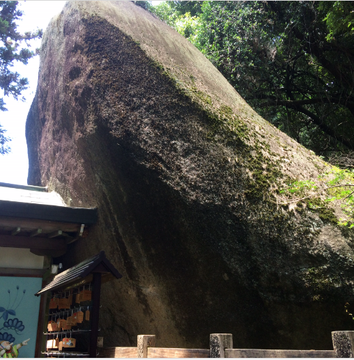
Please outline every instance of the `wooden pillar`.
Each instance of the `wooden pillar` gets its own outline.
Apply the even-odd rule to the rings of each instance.
[[[96,357],[97,351],[97,339],[98,335],[99,317],[100,300],[101,282],[101,273],[93,273],[92,290],[92,305],[90,317],[91,323],[90,344],[89,353],[90,357]]]
[[[215,334],[210,334],[210,358],[224,358],[225,356],[225,349],[228,348],[232,349],[233,347],[233,339],[232,334],[226,333],[213,333]]]
[[[49,300],[46,295],[49,293],[45,293],[41,295],[40,300],[39,315],[37,329],[37,333],[35,349],[35,357],[37,358],[41,357],[41,352],[45,347],[46,342],[46,338],[47,337],[43,336],[43,333],[47,332],[47,324],[48,322],[46,316],[46,309],[48,305],[49,307]],[[43,284],[42,287],[44,287]]]
[[[154,335],[138,335],[137,338],[137,344],[138,358],[147,358],[148,354],[148,347],[154,347],[156,343],[156,336]]]
[[[354,331],[333,331],[332,334],[332,339],[333,347],[335,352],[335,356],[338,358],[353,358],[354,356]]]

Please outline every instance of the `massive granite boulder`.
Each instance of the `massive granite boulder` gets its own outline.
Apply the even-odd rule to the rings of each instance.
[[[69,206],[98,206],[99,220],[87,237],[74,243],[62,261],[70,266],[102,250],[123,275],[122,279],[102,286],[101,326],[107,347],[135,344],[137,334],[155,333],[160,346],[206,347],[210,332],[233,332],[235,347],[331,349],[331,330],[352,329],[351,319],[344,313],[344,304],[353,297],[353,234],[335,224],[336,212],[321,207],[309,209],[305,202],[288,203],[279,190],[291,181],[313,179],[329,169],[329,165],[268,123],[252,110],[209,61],[189,42],[158,19],[132,2],[67,2],[62,13],[52,20],[43,37],[38,88],[26,122],[29,162],[29,184],[47,186],[60,193]]]

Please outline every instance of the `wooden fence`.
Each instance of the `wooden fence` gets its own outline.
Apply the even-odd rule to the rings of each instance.
[[[233,349],[233,339],[232,334],[210,334],[209,345],[209,349],[172,348],[156,347],[156,339],[155,335],[138,335],[137,340],[137,347],[122,347],[100,348],[99,357],[108,358],[324,358],[347,357],[354,357],[354,331],[339,331],[332,332],[333,350],[287,350],[265,349]]]

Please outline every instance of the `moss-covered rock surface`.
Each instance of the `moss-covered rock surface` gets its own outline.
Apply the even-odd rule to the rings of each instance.
[[[121,280],[104,285],[102,291],[101,327],[106,346],[121,346],[135,344],[137,334],[157,334],[158,346],[207,347],[210,332],[229,332],[234,334],[234,347],[331,349],[331,331],[352,328],[351,319],[344,314],[344,303],[353,299],[353,231],[336,225],[341,212],[319,197],[309,204],[308,194],[297,194],[296,202],[283,191],[291,182],[312,180],[320,187],[319,175],[330,171],[329,165],[272,126],[253,111],[206,58],[185,39],[149,13],[129,2],[68,2],[61,14],[54,18],[45,33],[41,53],[41,64],[37,92],[27,120],[27,137],[30,168],[28,184],[49,186],[59,192],[70,206],[98,206],[100,220],[87,237],[72,244],[68,253],[62,260],[66,266],[70,266],[102,250],[124,276]]]

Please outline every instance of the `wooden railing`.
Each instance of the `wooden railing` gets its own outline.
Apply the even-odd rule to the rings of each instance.
[[[334,358],[335,354],[334,350],[280,350],[258,349],[226,349],[225,354],[225,358]]]
[[[233,339],[232,334],[211,334],[209,340],[209,349],[176,348],[156,347],[156,339],[155,335],[138,335],[137,340],[137,347],[121,347],[101,348],[99,352],[99,357],[108,358],[210,358],[305,358],[323,358],[346,357],[354,357],[354,331],[339,332],[332,332],[334,350],[290,350],[268,349],[233,349]]]
[[[98,350],[99,355],[98,356],[98,357],[103,358],[138,358],[138,354],[137,347],[110,347],[106,348],[102,348]]]

